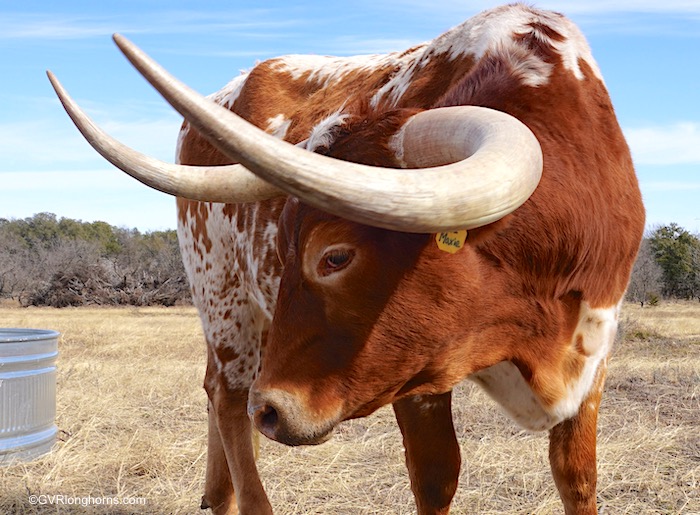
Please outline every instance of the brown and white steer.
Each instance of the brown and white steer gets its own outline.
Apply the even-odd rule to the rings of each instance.
[[[188,120],[183,126],[178,147],[179,166],[157,162],[123,147],[93,126],[52,78],[70,114],[93,145],[116,165],[153,187],[178,195],[178,229],[182,253],[207,340],[208,365],[204,384],[209,398],[209,451],[203,504],[218,513],[271,513],[271,508],[257,474],[251,442],[251,420],[264,435],[291,445],[321,443],[342,420],[365,416],[392,402],[403,436],[412,486],[420,514],[447,513],[458,482],[460,456],[450,411],[450,390],[465,377],[479,383],[524,429],[550,431],[550,465],[567,514],[596,514],[596,421],[609,353],[615,336],[620,306],[643,231],[644,212],[631,159],[598,67],[580,30],[560,14],[513,5],[487,11],[425,44],[392,54],[345,58],[291,55],[262,62],[207,100],[190,93],[125,39],[114,37],[129,59]],[[243,121],[241,117],[279,139],[271,138]]]

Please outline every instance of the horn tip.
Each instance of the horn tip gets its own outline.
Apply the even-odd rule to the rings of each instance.
[[[128,39],[123,36],[122,34],[118,33],[113,33],[112,38],[115,43],[115,44],[121,48],[123,45],[128,43]]]
[[[55,75],[51,70],[46,70],[46,73],[49,80],[54,89],[58,91],[61,87],[60,81],[58,79]]]

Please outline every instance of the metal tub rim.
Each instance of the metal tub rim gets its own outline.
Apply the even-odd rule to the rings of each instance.
[[[21,328],[8,328],[0,327],[0,344],[5,343],[16,343],[38,341],[57,338],[61,335],[58,331],[45,329]]]

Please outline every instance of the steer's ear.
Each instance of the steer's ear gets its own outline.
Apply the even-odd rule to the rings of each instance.
[[[295,240],[297,214],[299,205],[299,200],[295,197],[289,196],[278,220],[278,225],[277,244],[276,248],[279,261],[283,265],[285,264],[287,255],[289,250],[289,245]]]

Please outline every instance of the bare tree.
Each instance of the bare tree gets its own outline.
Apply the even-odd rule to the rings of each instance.
[[[627,292],[627,299],[631,301],[639,302],[643,308],[645,303],[658,298],[663,287],[663,272],[656,260],[654,252],[650,243],[649,239],[645,238],[642,243],[640,249],[637,259],[634,265],[630,281]]]
[[[0,297],[17,299],[23,305],[48,305],[57,307],[93,304],[169,305],[191,303],[190,291],[180,256],[175,231],[162,231],[142,234],[138,230],[117,228],[103,222],[84,222],[63,218],[59,219],[52,213],[41,213],[21,220],[0,219]]]
[[[25,255],[27,251],[24,247],[21,240],[13,235],[5,226],[0,226],[0,297],[9,298],[16,298],[22,288],[22,281],[23,277],[22,268],[23,263],[26,259]]]

